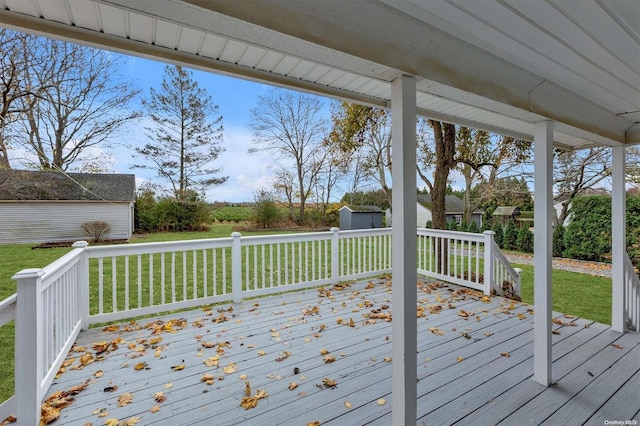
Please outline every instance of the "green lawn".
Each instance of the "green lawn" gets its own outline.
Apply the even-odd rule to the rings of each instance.
[[[611,324],[611,279],[563,271],[554,270],[552,275],[553,285],[553,309],[607,324]],[[0,247],[0,301],[15,292],[15,284],[10,278],[17,272],[26,268],[42,267],[68,252],[71,248],[31,249],[31,245],[9,245]],[[13,394],[13,346],[14,325],[12,323],[0,328],[0,401],[3,401]],[[134,237],[132,243],[154,242],[210,238],[228,237],[233,231],[231,224],[215,224],[209,232],[179,233],[160,233]],[[528,303],[533,303],[533,267],[526,265],[515,265],[522,268],[522,300]],[[283,232],[243,232],[242,235],[252,235],[281,233]],[[92,305],[92,311],[97,308]]]

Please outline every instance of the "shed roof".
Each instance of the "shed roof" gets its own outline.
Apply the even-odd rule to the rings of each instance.
[[[497,216],[511,216],[520,214],[520,208],[515,206],[498,206],[492,215]]]
[[[359,206],[347,205],[349,206],[344,206],[339,210],[345,209],[345,208],[354,213],[384,213],[384,211],[380,208],[376,206]]]
[[[0,170],[0,200],[6,201],[49,200],[98,201],[135,201],[135,174],[104,174],[82,173],[67,173],[47,171]]]

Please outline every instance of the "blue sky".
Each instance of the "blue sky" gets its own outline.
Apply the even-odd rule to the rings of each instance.
[[[248,154],[248,150],[251,145],[250,110],[258,105],[258,97],[269,90],[271,86],[207,72],[193,70],[195,81],[211,95],[215,104],[219,106],[219,112],[223,117],[223,141],[221,145],[226,149],[214,163],[213,167],[222,168],[222,174],[229,177],[225,184],[214,187],[206,192],[207,201],[227,201],[231,202],[252,201],[254,192],[258,188],[270,188],[272,175],[270,155],[263,153]],[[123,75],[130,77],[135,85],[142,90],[142,95],[147,96],[150,87],[159,88],[162,81],[165,64],[135,57],[126,57],[125,67],[121,71]],[[155,171],[135,168],[131,165],[144,160],[132,157],[132,151],[119,149],[111,152],[114,158],[113,171],[121,173],[135,173],[138,181],[157,180]],[[143,129],[149,123],[148,119],[134,125],[125,133],[128,140],[119,142],[141,147],[147,140]],[[329,99],[326,103],[328,112]]]

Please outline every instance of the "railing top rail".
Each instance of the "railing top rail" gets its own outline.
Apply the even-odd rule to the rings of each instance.
[[[90,246],[86,248],[89,258],[95,258],[113,255],[119,256],[156,253],[210,248],[231,247],[233,240],[230,236],[223,238],[217,238],[164,242],[142,243],[123,245]]]
[[[369,228],[365,229],[345,230],[340,230],[339,233],[341,238],[347,238],[355,236],[364,235],[384,235],[392,233],[392,228]]]
[[[72,264],[77,263],[84,250],[85,249],[77,248],[64,255],[48,265],[41,269],[40,277],[45,287],[47,282],[54,280],[62,273],[68,270]]]
[[[17,299],[17,294],[14,294],[6,298],[0,302],[0,328],[6,324],[11,321],[15,318],[15,307]]]
[[[468,241],[477,242],[482,242],[485,238],[485,234],[481,233],[474,233],[458,231],[443,230],[428,228],[417,228],[418,235],[429,236],[436,236],[446,238],[451,238]]]
[[[254,245],[262,243],[276,243],[298,241],[323,240],[328,240],[332,238],[332,231],[326,231],[322,232],[310,232],[287,234],[259,235],[242,237],[242,245]]]

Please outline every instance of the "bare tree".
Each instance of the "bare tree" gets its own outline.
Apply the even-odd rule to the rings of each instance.
[[[47,170],[66,170],[73,164],[98,160],[102,152],[91,154],[91,148],[102,148],[110,146],[110,142],[127,123],[139,117],[139,113],[128,108],[128,104],[138,93],[129,83],[119,78],[116,71],[121,65],[121,57],[100,50],[61,41],[25,36],[23,43],[30,48],[21,51],[20,87],[23,92],[19,97],[21,114],[18,118],[22,124],[22,132],[16,132],[16,139],[37,161],[27,165]]]
[[[156,170],[159,177],[169,180],[176,198],[182,199],[189,190],[201,189],[226,182],[228,177],[217,176],[222,169],[211,168],[211,164],[223,150],[220,144],[222,137],[222,116],[218,116],[218,106],[214,104],[211,97],[193,78],[193,73],[179,66],[166,66],[160,90],[151,88],[149,96],[143,103],[155,126],[146,128],[150,141],[141,148],[136,148],[136,152],[152,162],[152,165],[140,165],[136,167]]]
[[[300,203],[297,220],[301,225],[305,220],[305,206],[324,163],[326,154],[322,144],[326,131],[326,122],[321,116],[322,103],[319,98],[304,94],[276,89],[273,89],[259,97],[259,106],[251,110],[251,121],[250,125],[253,131],[253,146],[248,152],[267,151],[274,154],[274,163],[292,163],[296,182],[295,191]]]
[[[575,197],[580,195],[602,183],[611,174],[611,150],[606,146],[577,151],[555,151],[554,172],[554,201],[562,204],[556,223],[563,224],[570,212],[570,206]]]

